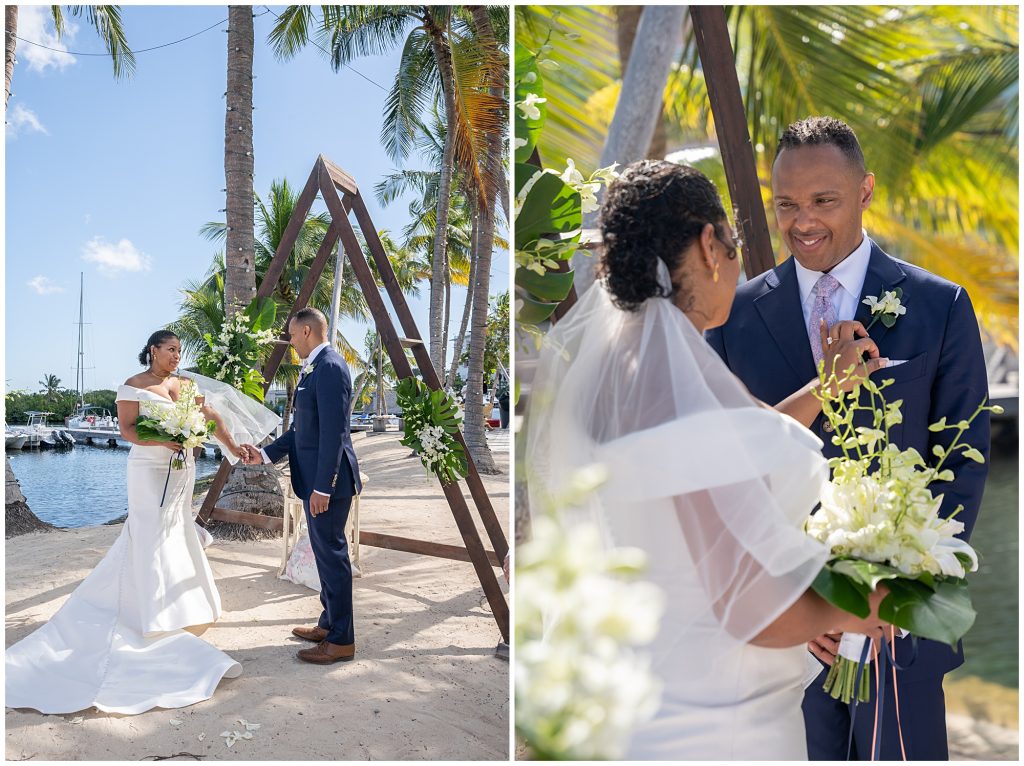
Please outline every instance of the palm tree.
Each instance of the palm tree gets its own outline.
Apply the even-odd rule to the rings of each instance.
[[[373,375],[375,382],[375,414],[379,416],[387,414],[386,399],[386,390],[394,386],[397,376],[393,365],[382,345],[380,334],[373,330],[368,330],[364,340],[366,367],[367,371]]]
[[[38,382],[42,387],[42,391],[48,401],[52,401],[59,395],[61,382],[60,378],[53,374],[47,374]]]
[[[465,432],[466,442],[479,471],[496,474],[497,470],[487,444],[483,408],[483,375],[487,328],[488,302],[492,253],[495,242],[496,213],[499,189],[495,186],[484,190],[485,195],[477,211],[479,218],[474,257],[474,275],[467,382]],[[481,6],[471,6],[472,23],[477,41],[483,52],[483,67],[484,81],[492,97],[503,104],[507,102],[508,72],[508,27],[496,27],[486,8]],[[504,136],[508,121],[506,108],[502,129],[493,131],[488,135],[483,156],[484,175],[489,178],[500,177],[503,162]]]
[[[256,294],[256,276],[254,266],[254,200],[253,177],[254,162],[253,149],[253,76],[254,32],[252,6],[229,6],[224,168],[226,184],[226,218],[227,222],[225,295],[229,317],[247,306]]]
[[[459,22],[454,6],[320,6],[322,19],[317,21],[310,6],[288,6],[269,37],[278,57],[288,59],[308,43],[311,33],[329,47],[331,62],[336,71],[359,56],[380,54],[401,44],[403,53],[387,103],[381,139],[393,161],[402,162],[412,148],[423,110],[438,99],[444,104],[445,122],[449,127],[441,162],[436,212],[437,227],[433,241],[429,330],[430,356],[439,374],[443,373],[443,323],[446,232],[453,178],[457,166],[475,179],[478,189],[497,181],[485,177],[476,158],[482,156],[487,133],[501,127],[502,104],[478,86],[480,61],[465,37],[452,27]]]
[[[1016,6],[886,7],[882,6],[730,6],[728,19],[748,121],[762,179],[768,179],[777,138],[788,123],[811,114],[833,114],[856,129],[870,164],[880,178],[864,225],[896,253],[964,285],[970,292],[979,318],[990,337],[1017,348],[1018,199],[1017,102],[1018,51]],[[519,8],[518,38],[536,51],[552,31],[552,57],[561,68],[545,72],[545,94],[550,108],[538,151],[546,164],[556,166],[570,155],[584,171],[594,169],[620,88],[621,69],[615,53],[616,18],[610,8],[564,7],[556,18],[551,8]],[[717,147],[692,31],[688,30],[680,63],[673,70],[663,94],[671,148]],[[712,176],[723,178],[720,161],[713,157],[698,165]]]
[[[64,9],[77,18],[84,14],[89,23],[99,35],[111,57],[114,76],[119,79],[123,74],[130,75],[134,72],[135,64],[134,55],[128,46],[121,17],[120,6],[63,6],[55,5],[49,7],[58,39],[65,30]],[[15,55],[17,39],[18,15],[18,5],[5,5],[5,31],[6,35],[5,58],[5,109],[10,97],[14,66],[16,61]]]
[[[456,173],[450,209],[454,218],[450,216],[448,241],[446,245],[445,312],[443,347],[447,353],[451,292],[451,285],[469,286],[473,284],[478,221],[477,208],[479,202],[470,180],[463,173]],[[436,206],[436,197],[440,184],[440,170],[406,170],[393,171],[375,186],[375,196],[380,204],[387,206],[404,194],[412,192],[418,196],[409,206],[411,222],[406,228],[406,246],[418,250],[433,239],[436,217],[432,211]],[[440,167],[446,131],[442,116],[435,111],[432,129],[421,123],[417,130],[416,148],[429,167]],[[469,321],[473,292],[470,288],[467,292],[460,324],[444,383],[445,388],[452,386],[461,359]],[[507,249],[509,243],[499,237],[495,245]]]

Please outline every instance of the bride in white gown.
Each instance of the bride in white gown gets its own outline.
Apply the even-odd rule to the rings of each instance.
[[[127,462],[128,516],[120,535],[102,560],[46,624],[6,650],[6,707],[32,708],[44,713],[71,713],[93,707],[105,712],[137,714],[155,707],[180,708],[210,698],[222,677],[233,678],[242,673],[238,662],[185,629],[215,622],[221,614],[221,600],[191,512],[195,472],[194,458],[188,454],[185,469],[171,470],[169,464],[177,448],[156,442],[140,441],[134,428],[142,401],[158,408],[176,402],[182,381],[173,375],[180,359],[180,342],[172,332],[155,332],[139,360],[151,367],[119,387],[117,398],[121,436],[133,443]],[[278,424],[278,416],[222,383],[191,374],[205,400],[205,415],[219,425],[215,432],[233,463],[240,453],[238,443],[257,443]]]
[[[532,507],[544,507],[567,492],[577,471],[594,463],[606,467],[609,479],[581,506],[564,511],[569,522],[597,524],[608,546],[636,546],[647,554],[646,578],[663,589],[667,605],[658,636],[648,648],[652,670],[662,685],[661,705],[654,718],[633,730],[626,759],[754,759],[805,760],[807,756],[801,705],[807,641],[835,628],[879,635],[875,616],[863,621],[836,609],[808,589],[826,560],[828,551],[801,530],[829,474],[818,439],[801,425],[812,422],[819,407],[809,384],[773,410],[755,400],[706,343],[701,332],[727,320],[741,266],[716,188],[698,171],[668,162],[642,161],[628,167],[608,191],[601,220],[604,249],[601,278],[546,337],[529,402],[527,462]],[[826,364],[838,357],[838,370],[860,361],[853,343],[833,343]]]

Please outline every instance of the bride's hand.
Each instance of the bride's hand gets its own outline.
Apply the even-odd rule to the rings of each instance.
[[[885,635],[885,629],[889,627],[888,623],[878,617],[878,609],[880,604],[890,592],[884,583],[879,583],[874,591],[868,594],[869,604],[871,611],[868,617],[861,619],[851,616],[853,624],[844,626],[845,630],[859,633],[867,636],[877,641],[883,640]]]
[[[834,371],[839,383],[839,389],[843,392],[848,392],[874,372],[884,367],[888,360],[881,357],[876,343],[870,337],[865,327],[859,321],[841,321],[828,328],[823,321],[820,326],[825,375],[829,377]],[[845,374],[852,366],[853,370],[850,375]]]

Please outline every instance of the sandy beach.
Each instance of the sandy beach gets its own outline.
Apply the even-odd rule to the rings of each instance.
[[[363,546],[362,577],[354,580],[357,660],[325,667],[302,664],[293,654],[308,645],[290,636],[292,626],[312,623],[320,610],[317,593],[277,578],[282,542],[278,539],[255,543],[216,542],[206,550],[223,600],[224,614],[202,637],[242,663],[243,676],[222,681],[212,699],[183,709],[158,709],[136,716],[109,715],[90,710],[63,716],[45,716],[33,711],[5,711],[7,760],[136,760],[157,757],[253,760],[503,760],[509,757],[509,666],[493,652],[501,638],[470,564]],[[7,646],[41,626],[99,560],[122,529],[117,525],[24,535],[6,541]],[[391,433],[355,439],[361,470],[371,478],[362,495],[361,528],[459,545],[462,540],[438,485]],[[483,477],[498,516],[505,526],[509,507],[507,436],[498,435],[492,448],[502,474]],[[259,724],[251,739],[226,747],[220,732],[245,729],[237,719]]]

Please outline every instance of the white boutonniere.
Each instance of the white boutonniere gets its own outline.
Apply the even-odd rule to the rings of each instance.
[[[895,324],[898,317],[906,313],[906,308],[900,303],[903,292],[898,286],[894,291],[887,291],[879,298],[875,296],[867,296],[861,303],[868,305],[873,318],[867,328],[869,330],[877,321],[881,321],[885,327],[890,328]]]
[[[307,375],[315,369],[315,365],[311,363],[308,363],[302,368],[301,372],[302,376]]]

